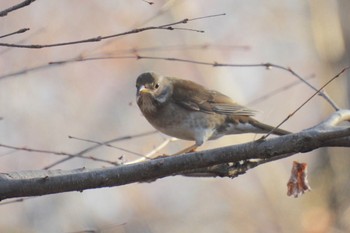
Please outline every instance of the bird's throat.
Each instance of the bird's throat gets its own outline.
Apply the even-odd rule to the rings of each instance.
[[[152,114],[156,113],[158,105],[154,99],[153,97],[148,94],[143,94],[145,95],[140,95],[137,100],[137,103],[142,112],[148,114]]]

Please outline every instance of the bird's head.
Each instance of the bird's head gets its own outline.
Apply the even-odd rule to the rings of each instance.
[[[157,74],[153,72],[147,72],[138,76],[136,83],[137,93],[137,102],[139,106],[142,111],[151,112],[156,110],[156,108],[161,106],[167,102],[172,94],[172,90],[173,86],[170,79],[166,77]]]

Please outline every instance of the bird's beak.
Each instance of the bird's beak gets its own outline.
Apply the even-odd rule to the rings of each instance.
[[[139,88],[138,93],[138,94],[142,94],[141,93],[143,94],[145,93],[149,93],[152,92],[143,85]]]

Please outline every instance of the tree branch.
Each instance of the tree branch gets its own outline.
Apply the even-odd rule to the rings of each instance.
[[[83,154],[85,154],[102,146],[108,144],[115,142],[132,139],[149,135],[156,133],[158,131],[151,131],[147,132],[138,134],[125,136],[111,139],[112,140],[108,140],[101,143],[96,144],[87,148],[86,148],[79,152],[74,154],[78,156],[68,156],[67,158],[61,159],[49,165],[44,167],[45,170],[49,169],[60,164],[76,157],[87,157]]]
[[[0,43],[0,46],[19,48],[35,49],[39,49],[53,47],[72,45],[85,43],[98,42],[108,39],[123,36],[130,34],[134,34],[150,30],[188,30],[202,33],[205,31],[192,29],[184,28],[177,28],[173,27],[174,25],[185,24],[191,21],[198,20],[211,17],[215,17],[224,15],[226,14],[217,14],[215,15],[211,15],[202,17],[194,18],[188,19],[190,18],[186,18],[182,20],[172,23],[170,23],[158,26],[153,26],[141,28],[134,29],[129,31],[110,35],[104,36],[99,36],[91,38],[74,41],[58,43],[40,45],[38,44],[26,45],[14,44],[4,43]]]
[[[35,196],[62,192],[75,191],[82,191],[86,189],[117,186],[138,182],[142,182],[185,173],[195,169],[200,169],[222,164],[233,163],[249,163],[253,166],[249,166],[243,172],[259,164],[251,163],[252,158],[259,161],[270,160],[285,155],[291,155],[295,153],[303,153],[311,151],[324,146],[337,146],[350,147],[350,126],[341,126],[331,127],[350,117],[350,110],[341,110],[336,112],[327,120],[323,122],[318,126],[296,133],[266,140],[260,140],[242,144],[209,150],[168,157],[164,157],[133,164],[123,165],[108,168],[98,169],[91,169],[84,168],[73,170],[50,170],[28,171],[5,173],[0,174],[0,200],[16,197]]]
[[[19,9],[29,5],[35,1],[36,0],[26,0],[9,8],[4,10],[0,11],[0,17],[6,16],[8,13]]]
[[[27,28],[23,28],[21,29],[20,29],[14,32],[10,33],[0,36],[0,38],[4,38],[15,34],[20,34],[25,32],[31,29]]]
[[[268,69],[272,67],[282,70],[286,71],[293,75],[312,89],[317,92],[317,94],[324,98],[336,111],[340,109],[337,105],[323,90],[319,90],[304,78],[300,75],[290,68],[275,64],[269,63],[243,64],[232,64],[213,62],[208,62],[177,58],[169,57],[146,56],[134,55],[126,55],[122,56],[108,56],[86,57],[78,56],[70,59],[48,62],[50,63],[46,64],[26,69],[3,75],[0,75],[0,80],[11,77],[24,74],[29,72],[48,68],[57,65],[61,65],[78,62],[84,62],[98,60],[124,59],[135,59],[142,60],[140,59],[156,60],[160,60],[181,62],[202,65],[217,67],[264,67]],[[350,67],[346,67],[337,75],[333,78],[336,78],[346,70]]]

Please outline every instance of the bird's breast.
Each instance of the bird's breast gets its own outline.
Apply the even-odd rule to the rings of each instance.
[[[207,140],[212,137],[216,130],[217,126],[223,123],[224,117],[220,115],[216,114],[210,114],[198,111],[191,111],[183,108],[174,103],[168,104],[156,108],[156,111],[152,112],[143,112],[144,115],[149,122],[157,129],[163,133],[168,135],[174,137],[186,140],[199,141],[203,139]]]

